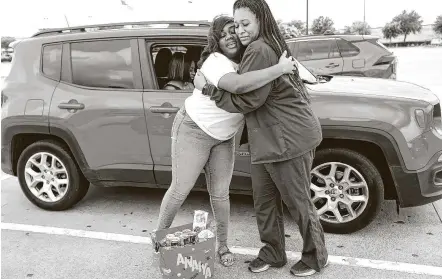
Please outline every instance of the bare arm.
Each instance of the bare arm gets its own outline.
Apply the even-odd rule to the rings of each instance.
[[[229,73],[223,76],[218,83],[218,87],[234,94],[242,94],[250,92],[264,86],[284,74],[279,64],[267,68],[242,74],[234,73]]]
[[[285,74],[291,73],[295,70],[297,70],[295,61],[290,57],[286,57],[286,50],[281,56],[278,64],[266,68],[244,73],[240,74],[236,73],[229,73],[222,76],[218,83],[218,88],[225,90],[234,94],[242,94],[247,93],[262,87],[274,80]],[[205,79],[201,80],[201,74],[196,77],[194,82],[197,89],[201,90],[206,83]]]
[[[245,114],[255,110],[262,106],[266,101],[272,89],[272,83],[269,82],[263,86],[246,94],[232,94],[226,90],[216,89],[211,93],[211,99],[215,101],[217,106],[229,112],[236,113],[241,113]],[[240,72],[244,74],[251,72],[259,71],[263,69],[272,67],[271,62],[266,54],[254,49],[252,49],[246,52],[241,63]]]

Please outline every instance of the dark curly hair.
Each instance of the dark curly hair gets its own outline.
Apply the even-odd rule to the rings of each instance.
[[[208,43],[204,48],[201,54],[200,59],[197,64],[197,66],[200,70],[205,60],[213,53],[218,52],[222,53],[219,46],[219,41],[221,38],[221,34],[225,25],[229,23],[234,23],[234,18],[226,15],[217,15],[213,20],[207,37]],[[240,54],[243,50],[243,47],[239,44],[239,46],[241,49]],[[241,60],[239,55],[237,63]]]

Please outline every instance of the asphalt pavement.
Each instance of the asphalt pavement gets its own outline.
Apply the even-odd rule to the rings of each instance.
[[[16,178],[2,175],[1,188],[1,205],[2,279],[27,278],[57,279],[73,278],[77,279],[106,278],[160,278],[156,263],[153,259],[149,236],[149,232],[154,228],[164,190],[120,187],[116,188],[100,188],[92,185],[84,200],[71,210],[56,212],[41,210],[30,203],[22,193]],[[312,278],[442,278],[442,223],[436,209],[442,209],[442,204],[438,203],[402,210],[398,216],[393,202],[385,202],[381,213],[371,225],[362,231],[349,235],[326,234],[326,241],[330,256],[330,266]],[[265,274],[252,274],[247,271],[247,261],[251,259],[261,245],[253,213],[252,197],[235,195],[232,197],[230,237],[229,241],[236,255],[237,261],[234,267],[226,268],[216,264],[213,278],[294,278],[289,273],[289,268],[298,258],[302,243],[296,226],[290,217],[286,217],[286,236],[290,262],[285,268],[268,270]],[[184,204],[173,225],[185,224],[192,221],[193,211],[199,209],[210,211],[209,200],[206,193],[192,193]]]

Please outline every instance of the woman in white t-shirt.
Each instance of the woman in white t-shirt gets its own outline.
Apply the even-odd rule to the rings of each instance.
[[[182,204],[189,194],[202,170],[204,169],[214,217],[216,222],[216,232],[218,255],[223,266],[231,266],[235,260],[227,245],[227,239],[230,211],[229,190],[234,164],[234,136],[243,124],[244,116],[239,113],[230,113],[218,108],[213,101],[196,88],[190,97],[186,99],[185,104],[176,115],[172,129],[172,182],[164,197],[161,205],[157,229],[169,228]],[[224,16],[214,18],[208,37],[208,44],[201,55],[198,65],[201,71],[209,82],[217,86],[223,76],[229,75],[229,79],[234,81],[229,88],[231,92],[244,93],[257,89],[285,74],[295,70],[295,64],[291,57],[287,58],[283,53],[278,64],[268,68],[240,75],[236,73],[243,49],[236,34],[232,17]]]

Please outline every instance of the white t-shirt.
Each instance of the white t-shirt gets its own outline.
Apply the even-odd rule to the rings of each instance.
[[[192,120],[205,132],[210,136],[219,140],[228,140],[234,136],[243,124],[244,118],[243,114],[239,113],[231,113],[217,107],[215,101],[210,100],[210,97],[203,95],[201,91],[195,88],[192,95],[186,99],[185,104],[186,111]],[[208,81],[217,87],[220,79],[227,73],[236,73],[237,71],[238,65],[230,60],[221,53],[215,52],[208,57],[203,64],[200,70]]]

